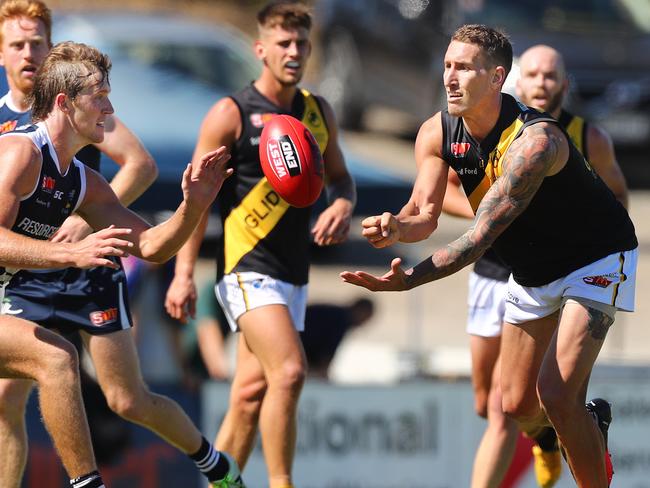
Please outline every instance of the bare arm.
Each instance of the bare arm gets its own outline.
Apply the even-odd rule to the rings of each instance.
[[[213,201],[223,182],[233,171],[227,169],[227,163],[230,157],[224,146],[204,155],[196,162],[187,166],[182,178],[183,200],[172,216],[166,221],[156,226],[152,227],[137,215],[122,205],[104,179],[97,173],[86,167],[87,181],[86,197],[77,211],[93,228],[103,228],[116,223],[129,228],[133,231],[129,238],[134,244],[132,253],[146,260],[159,263],[164,262],[174,255],[191,235],[205,211]]]
[[[340,274],[343,280],[375,291],[404,290],[451,275],[476,260],[528,205],[546,176],[557,173],[565,164],[568,156],[568,145],[565,137],[556,126],[543,123],[538,123],[526,129],[520,138],[514,142],[505,155],[503,174],[491,187],[482,200],[472,226],[464,235],[443,248],[437,250],[433,255],[407,271],[401,270],[399,258],[392,261],[390,271],[381,277],[377,277],[361,272],[352,273],[346,272]]]
[[[35,269],[68,266],[84,267],[105,266],[116,267],[106,256],[111,255],[121,256],[125,253],[121,250],[130,247],[131,243],[120,238],[130,233],[128,229],[109,228],[88,237],[82,241],[74,244],[64,243],[54,243],[30,238],[11,231],[17,217],[21,199],[32,192],[38,180],[42,163],[41,154],[28,138],[17,136],[7,136],[0,139],[0,265],[6,267]]]
[[[120,201],[124,206],[128,206],[140,196],[155,180],[158,174],[157,166],[153,158],[135,134],[128,129],[116,116],[112,115],[106,118],[106,127],[104,141],[95,146],[121,167],[111,181],[110,185]]]
[[[353,179],[348,171],[338,140],[338,128],[333,111],[325,100],[319,98],[328,125],[329,133],[328,144],[323,155],[327,197],[329,205],[319,216],[312,230],[315,242],[319,245],[329,245],[342,242],[348,237],[350,226],[350,221],[356,201],[356,189]]]
[[[608,134],[603,130],[596,126],[589,124],[586,139],[589,162],[593,168],[614,194],[619,201],[627,208],[628,206],[628,188],[624,176],[616,159],[612,141]]]
[[[474,213],[462,188],[461,182],[456,172],[450,167],[449,170],[445,195],[443,203],[442,211],[451,216],[472,219],[474,218]]]
[[[165,303],[165,307],[169,315],[185,323],[189,315],[194,318],[197,295],[194,279],[194,270],[200,247],[204,238],[209,212],[205,212],[192,235],[178,253],[176,257],[174,277],[167,292]],[[229,98],[224,98],[213,106],[204,119],[199,134],[193,160],[205,151],[222,146],[231,147],[240,135],[241,127],[239,110],[235,103]]]
[[[152,157],[139,140],[117,117],[111,115],[106,118],[104,141],[95,146],[121,167],[109,184],[123,206],[128,206],[142,194],[154,182],[158,171],[155,162]],[[80,240],[92,232],[92,228],[77,214],[68,217],[52,240],[56,242],[74,242]]]
[[[415,145],[415,158],[418,171],[410,199],[397,215],[393,215],[387,212],[381,215],[368,217],[362,223],[363,229],[362,234],[375,248],[383,248],[398,242],[417,242],[426,239],[437,227],[446,185],[448,168],[447,163],[443,161],[441,152],[442,144],[442,134],[441,117],[439,113],[423,124],[419,130]]]

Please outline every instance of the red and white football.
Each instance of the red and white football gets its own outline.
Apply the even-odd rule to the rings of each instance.
[[[273,189],[289,204],[296,207],[306,207],[316,202],[323,188],[323,165],[322,156],[318,145],[312,133],[297,119],[288,115],[274,115],[265,125],[261,134],[259,149],[260,160],[263,172]]]

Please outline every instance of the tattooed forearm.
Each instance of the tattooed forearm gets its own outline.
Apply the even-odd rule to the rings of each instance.
[[[407,273],[407,283],[410,288],[448,276],[477,260],[496,239],[528,205],[540,186],[544,178],[558,161],[561,153],[562,135],[557,128],[540,123],[528,127],[523,133],[509,148],[504,158],[502,174],[493,184],[483,198],[478,208],[473,226],[460,238],[435,252],[432,256],[414,267],[412,271]]]
[[[485,250],[473,244],[469,236],[469,232],[445,247],[438,250],[431,256],[414,267],[411,273],[407,272],[406,280],[408,288],[412,288],[428,282],[437,280],[450,275],[456,272],[479,258]]]
[[[600,341],[604,340],[608,331],[609,327],[613,324],[614,320],[613,318],[601,311],[593,308],[588,308],[588,313],[589,317],[587,327],[592,338]]]

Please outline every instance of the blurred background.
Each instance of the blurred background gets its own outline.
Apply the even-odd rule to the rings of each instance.
[[[375,295],[343,285],[337,274],[344,269],[382,272],[395,255],[412,265],[465,231],[468,222],[443,216],[437,231],[427,242],[380,251],[372,249],[359,237],[361,217],[383,211],[396,212],[408,198],[415,171],[412,147],[418,124],[445,106],[441,64],[450,34],[461,24],[476,21],[505,29],[511,37],[516,56],[535,43],[548,43],[563,53],[572,82],[567,107],[606,129],[613,138],[618,159],[631,189],[630,208],[640,242],[636,313],[619,315],[598,361],[591,391],[613,399],[615,421],[610,438],[617,473],[613,487],[650,487],[650,449],[641,440],[650,435],[650,304],[650,223],[650,0],[351,0],[313,0],[315,18],[314,51],[303,85],[325,96],[337,111],[345,157],[358,184],[359,200],[350,242],[333,248],[313,249],[309,302],[347,308],[353,298],[369,298],[374,306],[372,315],[342,331],[328,361],[308,383],[302,403],[296,477],[300,487],[442,488],[468,486],[473,454],[485,424],[475,417],[469,377],[470,358],[465,330],[468,270],[408,293]],[[253,81],[260,69],[251,49],[259,1],[58,0],[48,2],[55,12],[54,39],[88,42],[108,53],[113,60],[112,99],[117,114],[140,137],[159,165],[160,179],[132,207],[154,222],[163,218],[180,202],[180,173],[192,154],[200,122],[213,102]],[[205,366],[196,342],[204,330],[197,325],[184,327],[167,319],[161,306],[172,269],[130,262],[134,281],[133,308],[144,375],[153,388],[175,396],[212,436],[224,412],[233,360],[232,338],[225,336],[222,366]],[[108,431],[100,452],[110,487],[184,487],[195,476],[191,465],[173,450],[144,431],[117,423]],[[25,486],[53,486],[62,472],[32,407],[30,462]],[[220,230],[216,216],[211,222],[197,276],[204,289],[214,281],[213,240]],[[523,450],[506,486],[533,487],[529,459]],[[246,476],[250,488],[263,487],[263,460],[258,448]],[[109,178],[116,166],[105,161],[103,169]],[[567,475],[558,486],[572,486]],[[386,473],[386,459],[396,461]],[[357,473],[353,481],[340,473]]]

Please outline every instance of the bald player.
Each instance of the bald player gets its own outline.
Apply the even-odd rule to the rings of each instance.
[[[621,203],[627,208],[628,202],[627,186],[622,172],[617,162],[611,138],[604,130],[563,109],[563,103],[569,89],[569,82],[563,58],[558,51],[548,45],[536,45],[525,51],[520,58],[520,76],[516,83],[516,95],[527,105],[548,113],[560,122],[567,131],[573,142]]]

